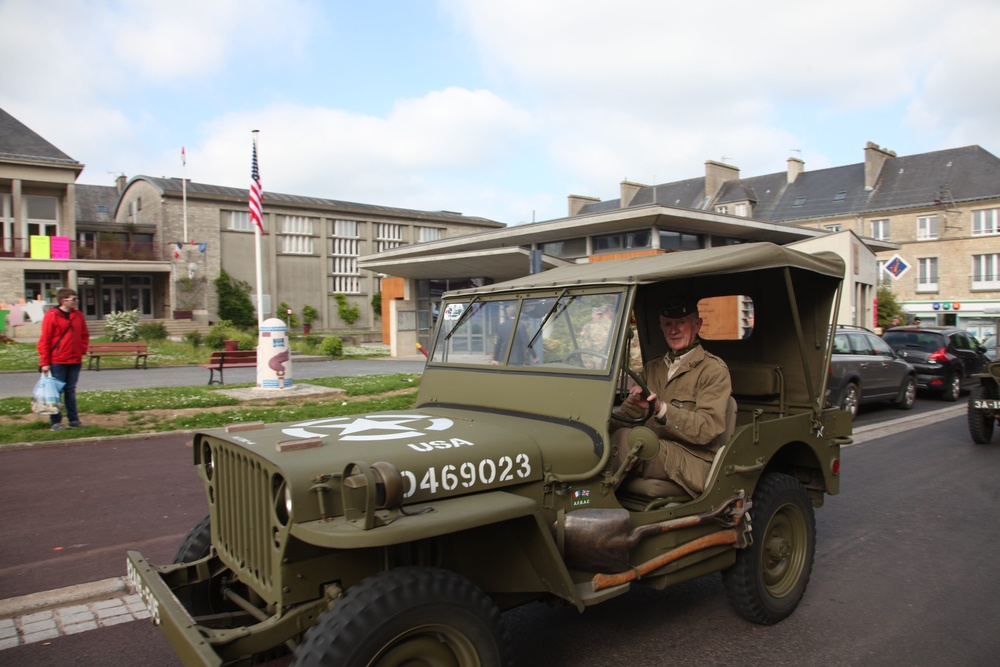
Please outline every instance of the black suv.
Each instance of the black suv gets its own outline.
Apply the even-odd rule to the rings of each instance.
[[[888,329],[882,337],[895,351],[905,353],[905,358],[916,368],[918,388],[937,392],[945,401],[956,401],[962,392],[979,383],[972,375],[985,372],[988,359],[985,354],[985,348],[966,330],[943,326],[907,326]]]
[[[888,401],[894,403],[900,409],[911,409],[915,403],[917,384],[917,371],[884,341],[871,331],[858,327],[839,325],[835,333],[827,386],[827,399],[830,403],[850,412],[853,418],[857,414],[859,406],[864,403]]]

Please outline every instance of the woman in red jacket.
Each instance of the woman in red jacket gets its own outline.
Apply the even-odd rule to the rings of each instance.
[[[89,343],[89,332],[83,313],[78,310],[78,297],[75,290],[68,288],[62,288],[57,291],[58,307],[49,309],[45,314],[42,322],[41,334],[37,344],[41,372],[51,371],[52,376],[65,383],[63,391],[64,403],[70,428],[78,428],[83,426],[79,420],[76,398],[76,386],[82,366],[82,360]],[[52,430],[60,431],[65,429],[60,412],[49,416]]]

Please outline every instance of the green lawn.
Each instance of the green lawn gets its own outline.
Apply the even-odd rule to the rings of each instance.
[[[403,410],[412,407],[416,397],[413,391],[419,384],[420,376],[408,374],[358,376],[309,379],[309,384],[343,389],[350,401],[343,398],[317,397],[290,398],[266,405],[242,405],[240,401],[220,393],[221,387],[202,386],[136,389],[125,391],[78,391],[78,406],[82,421],[86,424],[88,415],[126,415],[120,425],[112,428],[94,425],[56,432],[50,430],[47,418],[30,413],[30,399],[26,397],[0,398],[0,414],[6,418],[0,431],[0,444],[29,443],[78,438],[219,427],[238,422],[254,421],[279,422],[321,418],[384,410]],[[214,408],[219,406],[232,408],[221,411],[200,410],[181,416],[173,416],[156,411],[186,410],[192,408]],[[254,386],[246,383],[227,385],[225,389]]]

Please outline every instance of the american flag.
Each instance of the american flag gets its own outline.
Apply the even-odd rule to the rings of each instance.
[[[256,224],[262,234],[264,233],[262,222],[262,201],[263,197],[258,165],[256,142],[253,147],[251,182],[249,193],[249,213],[251,222]]]

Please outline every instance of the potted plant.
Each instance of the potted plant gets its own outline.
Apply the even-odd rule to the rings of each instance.
[[[313,307],[309,305],[303,306],[302,315],[304,334],[308,335],[311,330],[311,325],[319,316],[318,311]]]

